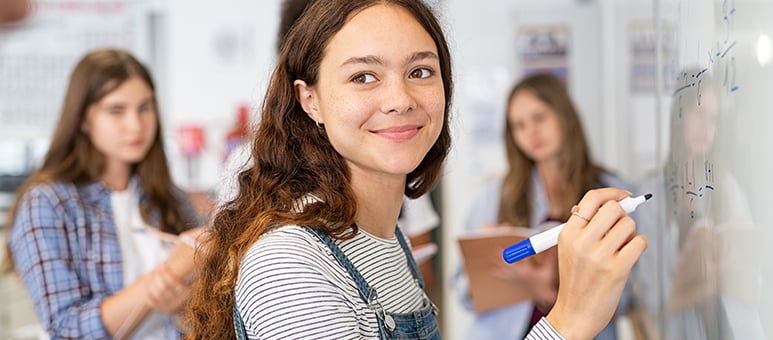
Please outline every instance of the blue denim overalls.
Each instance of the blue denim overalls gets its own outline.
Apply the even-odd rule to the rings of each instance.
[[[425,339],[432,340],[441,339],[439,328],[435,316],[438,310],[425,294],[424,305],[418,312],[402,314],[391,314],[384,311],[379,303],[376,290],[371,288],[354,266],[330,237],[317,229],[306,227],[306,229],[327,245],[337,260],[347,271],[357,284],[360,297],[376,313],[379,330],[380,339]],[[402,233],[399,228],[396,228],[395,234],[406,256],[412,275],[423,290],[424,283],[418,268]],[[237,339],[246,340],[247,336],[243,323],[235,303],[233,313]]]

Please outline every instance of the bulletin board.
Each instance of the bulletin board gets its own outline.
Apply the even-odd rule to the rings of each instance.
[[[658,202],[637,211],[640,228],[649,238],[650,246],[638,265],[636,290],[642,309],[640,323],[649,339],[773,339],[773,237],[771,199],[773,160],[770,149],[773,114],[769,104],[773,89],[773,72],[771,42],[773,35],[773,2],[746,0],[661,0],[658,9],[658,20],[677,24],[660,33],[676,40],[677,51],[660,51],[658,65],[665,75],[658,84],[665,90],[662,99],[670,110],[661,114],[668,119],[668,150],[659,175],[643,184],[640,190],[654,192]],[[663,65],[677,65],[673,69]]]
[[[541,73],[548,73],[558,77],[568,83],[569,71],[569,65],[571,37],[569,26],[564,24],[534,24],[532,25],[525,25],[519,28],[516,37],[516,53],[521,60],[523,67],[522,74],[525,76]]]
[[[50,1],[35,1],[33,14],[20,24],[0,32],[0,116],[0,136],[10,138],[31,138],[46,137],[50,135],[58,117],[68,78],[78,60],[90,50],[96,48],[112,47],[130,50],[141,59],[147,59],[150,53],[149,49],[153,34],[148,31],[148,7],[145,1]]]

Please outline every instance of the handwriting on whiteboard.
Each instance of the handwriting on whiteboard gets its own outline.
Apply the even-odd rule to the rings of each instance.
[[[722,36],[706,53],[707,58],[701,70],[693,74],[683,72],[677,75],[677,82],[683,85],[675,89],[672,96],[677,97],[684,91],[694,88],[698,93],[697,97],[700,101],[700,94],[701,76],[712,67],[716,67],[721,77],[722,85],[726,93],[730,93],[738,91],[740,87],[737,81],[737,68],[735,54],[735,50],[739,42],[735,38],[734,29],[734,20],[736,12],[735,0],[724,0],[722,6],[722,10],[720,14],[722,17]]]
[[[699,161],[697,165],[695,160],[688,160],[670,168],[666,173],[668,185],[669,196],[672,201],[672,215],[677,215],[680,203],[688,209],[691,219],[695,219],[695,203],[699,200],[703,199],[716,189],[714,174],[714,163],[708,160]]]

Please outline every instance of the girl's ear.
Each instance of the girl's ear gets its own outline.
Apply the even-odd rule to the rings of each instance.
[[[303,80],[295,80],[294,82],[295,94],[297,99],[301,105],[303,109],[312,120],[319,124],[323,124],[323,122],[316,104],[315,99],[316,95],[312,87],[308,86]]]

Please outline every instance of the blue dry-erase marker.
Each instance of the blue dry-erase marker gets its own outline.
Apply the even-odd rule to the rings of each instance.
[[[508,263],[513,263],[525,258],[539,253],[556,245],[558,240],[558,235],[565,225],[565,223],[540,233],[508,247],[503,252],[503,258]],[[636,197],[628,197],[618,202],[627,214],[633,212],[639,205],[652,197],[652,194],[646,194]]]

